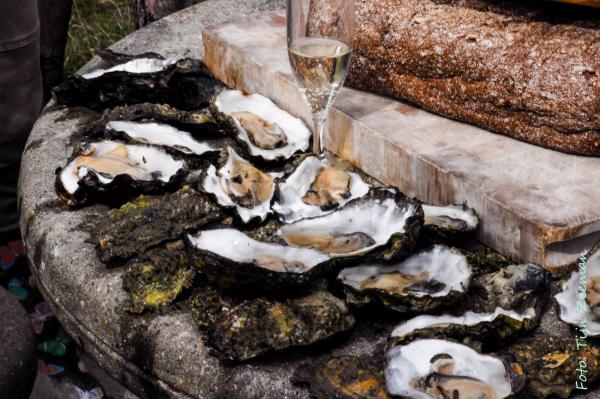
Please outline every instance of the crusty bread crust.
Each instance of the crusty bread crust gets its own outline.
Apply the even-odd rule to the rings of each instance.
[[[600,18],[597,10],[551,3],[536,4],[503,0],[356,0],[356,17],[357,41],[347,85],[376,92],[412,102],[429,111],[474,124],[511,137],[568,153],[600,156]],[[335,17],[323,3],[328,0],[313,0],[310,30],[314,33],[329,31],[328,23]]]

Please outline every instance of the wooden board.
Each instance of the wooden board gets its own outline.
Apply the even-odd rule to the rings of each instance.
[[[539,263],[554,271],[577,258],[582,251],[600,238],[600,159],[565,154],[541,148],[435,115],[401,102],[369,93],[343,88],[330,118],[326,147],[384,183],[397,186],[407,194],[433,204],[466,203],[477,210],[483,221],[477,237],[487,245],[518,260]],[[305,120],[310,121],[308,110],[297,88],[289,64],[286,47],[286,20],[283,12],[268,12],[257,17],[247,18],[207,28],[203,33],[206,63],[215,75],[231,87],[260,93],[272,99],[283,108]]]

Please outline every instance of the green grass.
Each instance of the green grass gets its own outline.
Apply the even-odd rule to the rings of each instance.
[[[105,48],[127,35],[135,29],[134,25],[130,0],[74,0],[69,30],[65,61],[65,74],[72,74],[85,64],[94,54],[97,50]]]

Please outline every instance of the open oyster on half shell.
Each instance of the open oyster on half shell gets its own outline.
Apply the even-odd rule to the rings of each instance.
[[[96,110],[101,110],[121,105],[147,102],[161,104],[167,103],[180,109],[196,109],[207,106],[215,93],[222,89],[223,84],[213,78],[203,61],[175,56],[166,58],[156,53],[146,53],[133,56],[115,53],[109,50],[105,50],[98,53],[102,60],[100,67],[84,74],[68,76],[63,83],[54,90],[57,102],[69,106],[83,106]]]
[[[493,355],[479,353],[468,346],[448,340],[438,339],[420,339],[404,345],[394,347],[387,352],[386,359],[385,377],[388,392],[392,395],[416,399],[498,399],[514,397],[523,389],[525,379],[521,369],[507,360]]]
[[[423,214],[420,204],[395,190],[387,188],[374,188],[363,197],[352,200],[342,207],[326,215],[297,221],[293,223],[283,225],[276,234],[290,246],[310,248],[334,258],[340,263],[352,263],[369,259],[378,259],[390,262],[404,257],[412,251],[423,222]]]
[[[595,337],[600,335],[600,243],[597,243],[588,253],[585,257],[585,261],[580,261],[577,271],[573,272],[569,278],[564,282],[559,293],[554,297],[558,307],[559,318],[566,323],[576,327],[583,327],[587,330],[588,334]],[[585,325],[581,325],[583,320],[585,320]]]
[[[176,159],[162,149],[144,145],[130,145],[108,140],[84,144],[69,161],[65,167],[57,171],[56,188],[60,197],[70,205],[78,205],[87,201],[90,196],[112,195],[112,199],[124,197],[125,199],[136,193],[154,193],[163,191],[180,183],[187,173],[188,168],[185,161]]]
[[[324,273],[330,263],[330,257],[313,249],[290,246],[277,242],[263,242],[252,238],[240,231],[232,228],[217,229],[201,231],[196,234],[188,236],[188,243],[194,255],[193,258],[197,266],[212,284],[224,288],[250,288],[262,290],[280,290],[290,286],[304,285],[313,281]]]
[[[202,189],[206,192],[214,195],[218,203],[223,206],[235,208],[241,220],[246,224],[256,217],[262,221],[271,213],[271,206],[276,184],[276,175],[263,172],[237,154],[232,147],[227,147],[228,157],[223,166],[219,169],[212,165],[208,168],[205,178],[201,184]]]
[[[432,311],[442,306],[450,305],[466,295],[472,278],[473,270],[466,257],[456,249],[441,245],[437,245],[431,248],[412,255],[401,261],[391,265],[371,264],[367,263],[363,265],[344,269],[338,274],[338,281],[342,283],[346,294],[347,302],[357,305],[375,303],[402,312],[425,312]]]
[[[309,345],[332,337],[349,330],[354,326],[355,320],[343,301],[325,291],[318,291],[306,296],[278,301],[261,298],[245,301],[231,309],[222,313],[214,323],[209,326],[207,333],[207,342],[219,358],[234,361],[244,361],[273,350],[277,351],[292,347]]]
[[[241,91],[224,89],[216,95],[211,104],[211,109],[216,119],[233,132],[237,140],[247,151],[250,157],[266,162],[287,160],[297,153],[306,151],[309,147],[312,135],[308,127],[298,118],[294,117],[280,108],[269,99],[259,94],[251,94]]]
[[[321,159],[314,155],[308,155],[300,164],[293,173],[278,185],[273,209],[282,221],[288,223],[311,217],[319,216],[329,213],[353,199],[359,198],[367,194],[370,188],[363,180],[358,173],[351,171],[349,167],[341,162],[334,163],[326,159]]]

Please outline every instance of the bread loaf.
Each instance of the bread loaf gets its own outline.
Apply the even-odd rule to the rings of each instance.
[[[411,102],[429,111],[480,126],[491,131],[560,151],[577,154],[600,156],[600,13],[598,9],[547,2],[476,0],[356,0],[356,44],[347,84],[356,88],[372,91]],[[329,33],[336,16],[325,0],[312,0],[309,31],[314,34]]]

